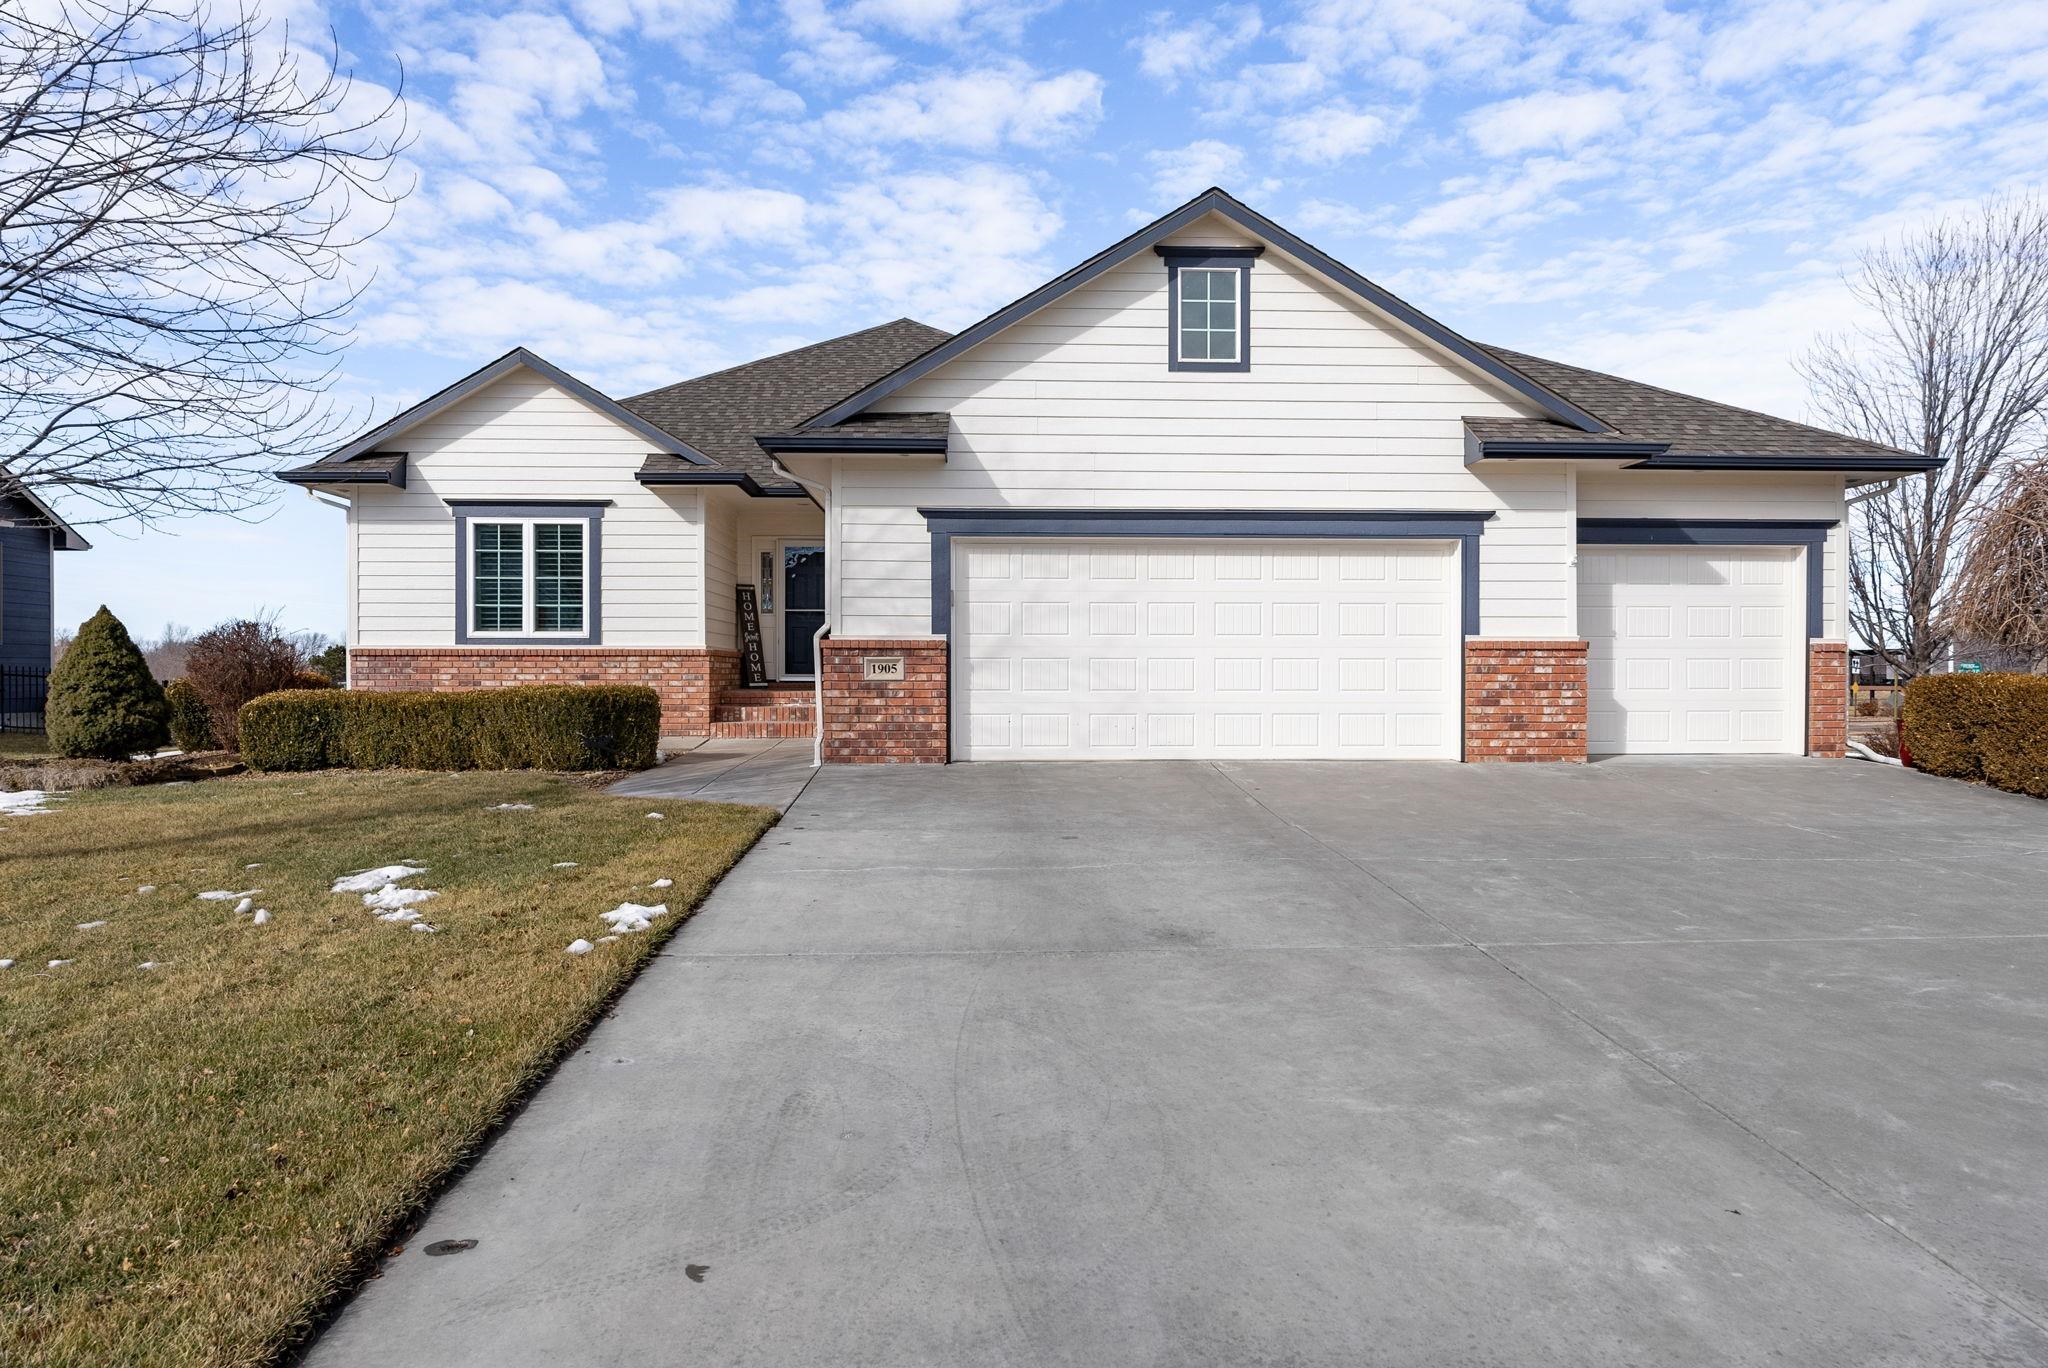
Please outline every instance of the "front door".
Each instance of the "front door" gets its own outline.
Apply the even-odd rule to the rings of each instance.
[[[783,598],[781,616],[783,627],[783,676],[793,678],[809,678],[815,675],[813,637],[825,619],[825,549],[821,546],[786,543],[782,546]]]

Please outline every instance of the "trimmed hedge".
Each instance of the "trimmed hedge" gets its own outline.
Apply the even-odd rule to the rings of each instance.
[[[1925,675],[1908,683],[1901,715],[1903,737],[1915,768],[1946,777],[1984,781],[2002,789],[2048,798],[2048,676],[1996,674]]]
[[[432,770],[513,769],[580,770],[646,768],[654,763],[662,716],[656,691],[642,686],[534,686],[453,692],[397,692],[326,689],[277,691],[244,704],[239,719],[242,758],[254,770],[307,770],[327,768],[402,768]]]
[[[170,681],[164,688],[169,712],[169,733],[172,744],[190,754],[215,749],[210,713],[194,687],[188,679],[181,678]]]

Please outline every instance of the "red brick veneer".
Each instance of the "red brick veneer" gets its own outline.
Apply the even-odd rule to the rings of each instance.
[[[1808,653],[1807,727],[1807,754],[1818,757],[1841,758],[1846,754],[1848,722],[1848,649],[1844,642],[1812,641]]]
[[[1587,642],[1580,640],[1467,639],[1464,649],[1465,760],[1476,762],[1586,761],[1587,757]]]
[[[662,699],[664,736],[701,736],[710,734],[712,711],[719,694],[738,685],[740,665],[739,653],[730,650],[609,647],[357,648],[349,651],[350,686],[358,689],[446,691],[528,684],[640,684],[654,688]]]
[[[824,760],[848,763],[947,763],[949,718],[947,641],[940,639],[832,639],[823,642]],[[863,680],[862,657],[877,655],[905,657],[905,679],[886,683]]]

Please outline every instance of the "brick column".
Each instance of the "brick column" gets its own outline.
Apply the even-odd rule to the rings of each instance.
[[[824,760],[845,763],[946,763],[949,757],[948,742],[949,705],[947,641],[929,638],[879,639],[828,638],[823,644]],[[872,655],[904,658],[904,678],[894,681],[864,680],[863,659]]]
[[[1811,756],[1833,758],[1845,757],[1848,726],[1848,649],[1844,642],[1811,641],[1808,656],[1806,752]]]
[[[1473,638],[1464,643],[1464,696],[1465,760],[1473,762],[1585,761],[1587,757],[1587,643],[1582,640],[1513,640]]]
[[[447,691],[529,684],[638,684],[654,688],[662,699],[662,731],[665,736],[709,736],[712,710],[719,693],[738,684],[739,654],[731,650],[606,647],[462,647],[442,648],[355,648],[350,651],[350,686],[357,689]]]

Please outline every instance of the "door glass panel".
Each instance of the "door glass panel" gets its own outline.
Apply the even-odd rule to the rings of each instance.
[[[815,673],[812,638],[825,619],[825,551],[823,547],[790,545],[783,548],[784,596],[782,615],[784,635],[784,675],[809,676]]]

